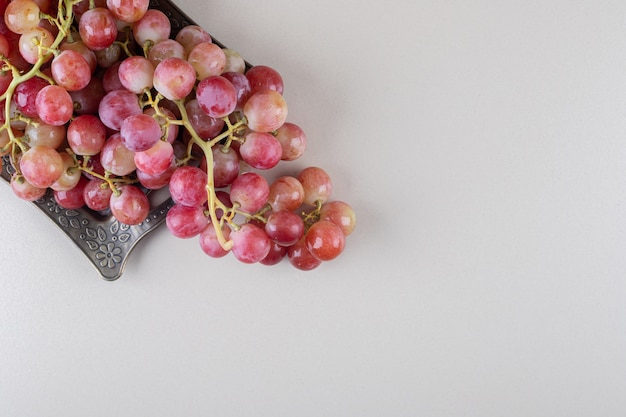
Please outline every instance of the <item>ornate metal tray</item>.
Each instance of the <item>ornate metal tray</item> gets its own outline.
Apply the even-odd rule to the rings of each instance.
[[[164,222],[168,211],[174,204],[171,199],[167,198],[153,209],[145,221],[139,225],[129,226],[121,223],[115,219],[108,213],[97,213],[88,209],[68,210],[59,206],[54,199],[53,195],[50,190],[43,198],[32,203],[41,211],[69,237],[84,254],[97,270],[103,279],[111,281],[118,279],[123,273],[125,265],[131,252],[141,239]],[[179,8],[167,0],[151,0],[150,8],[161,10],[170,18],[173,37],[184,26],[196,23],[182,12]],[[6,156],[3,160],[1,176],[6,182],[10,181],[13,170]],[[213,39],[213,42],[223,47],[217,40]]]

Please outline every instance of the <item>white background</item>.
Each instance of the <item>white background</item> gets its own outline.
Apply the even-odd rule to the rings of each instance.
[[[271,65],[283,74],[291,120],[306,129],[310,145],[303,159],[281,169],[296,170],[308,165],[322,165],[334,178],[335,198],[349,202],[357,211],[358,225],[340,258],[309,273],[298,272],[285,263],[272,268],[239,264],[231,257],[220,260],[206,259],[195,242],[176,239],[161,227],[137,246],[121,279],[112,283],[101,280],[81,253],[32,205],[17,200],[6,186],[0,186],[1,267],[0,290],[0,416],[623,416],[626,411],[626,74],[626,4],[622,1],[389,0],[382,2],[203,1],[195,0],[178,4],[214,36],[253,63]]]

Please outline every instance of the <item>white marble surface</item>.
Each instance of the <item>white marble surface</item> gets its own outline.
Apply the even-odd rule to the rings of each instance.
[[[626,3],[614,1],[470,1],[391,0],[379,3],[269,0],[264,2],[189,0],[178,5],[224,43],[252,62],[276,67],[284,77],[291,119],[307,131],[310,146],[305,156],[293,166],[323,165],[334,178],[336,198],[350,202],[357,211],[358,225],[341,258],[305,275],[284,264],[273,269],[205,258],[194,241],[180,241],[161,228],[136,247],[123,277],[114,283],[100,280],[81,253],[30,205],[15,199],[7,186],[0,186],[0,268],[0,415],[5,416],[481,416],[621,416],[626,406],[626,157]]]

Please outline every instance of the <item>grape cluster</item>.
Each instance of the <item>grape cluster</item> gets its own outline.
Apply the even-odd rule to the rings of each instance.
[[[173,34],[170,20],[163,12],[149,7],[149,0],[14,0],[1,3],[4,18],[0,25],[0,152],[15,169],[10,184],[16,196],[29,201],[40,199],[51,189],[57,204],[66,209],[84,208],[110,214],[123,224],[134,225],[142,223],[150,211],[149,191],[167,187],[174,204],[166,215],[166,226],[177,238],[198,238],[201,249],[210,257],[222,257],[230,252],[241,262],[274,265],[286,257],[297,269],[310,270],[342,253],[346,238],[355,227],[355,213],[348,203],[331,200],[332,184],[329,176],[321,167],[309,167],[270,181],[262,174],[282,161],[296,161],[306,149],[307,137],[300,127],[287,121],[288,108],[284,96],[282,75],[268,66],[249,66],[238,53],[218,44],[198,25],[188,25]]]

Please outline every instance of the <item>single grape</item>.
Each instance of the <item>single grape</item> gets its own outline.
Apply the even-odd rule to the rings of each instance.
[[[196,95],[198,103],[203,111],[210,117],[217,118],[226,117],[235,110],[237,103],[237,93],[232,83],[225,78],[220,76],[211,76],[201,80],[197,86]]]
[[[356,216],[352,207],[348,204],[342,201],[331,201],[323,204],[320,210],[320,220],[328,220],[340,227],[343,232],[346,236],[350,235],[354,230],[356,223]]]
[[[271,212],[267,219],[265,226],[265,231],[272,241],[282,246],[291,246],[298,242],[298,241],[304,234],[305,227],[302,218],[298,215],[291,211],[283,210]]]
[[[162,61],[168,58],[179,58],[185,60],[187,59],[187,53],[182,45],[176,41],[171,39],[166,39],[157,43],[151,47],[148,55],[148,59],[152,64],[155,67]]]
[[[153,82],[155,89],[165,97],[171,100],[179,100],[184,98],[190,94],[195,84],[196,78],[196,73],[192,66],[186,61],[180,58],[167,58],[158,64],[154,72]]]
[[[305,133],[300,127],[292,123],[286,122],[276,130],[276,138],[280,144],[282,149],[282,154],[281,159],[287,161],[292,161],[297,159],[303,155],[306,148],[307,140]]]
[[[230,192],[230,198],[233,203],[238,203],[241,210],[248,213],[254,213],[261,209],[268,201],[269,191],[269,185],[264,177],[254,172],[247,172],[242,174],[233,181]]]
[[[23,133],[28,137],[28,142],[31,147],[36,146],[43,146],[55,149],[60,148],[66,138],[66,130],[65,125],[54,126],[46,123],[37,118],[32,118],[32,123],[27,124]]]
[[[264,90],[252,94],[246,102],[243,108],[243,112],[247,120],[247,124],[250,129],[261,132],[273,132],[283,125],[287,117],[288,112],[287,105],[282,95],[275,91],[271,90]]]
[[[120,129],[120,135],[125,146],[132,151],[137,152],[145,151],[151,148],[159,141],[162,134],[161,128],[158,122],[151,116],[142,113],[127,117],[122,123]]]
[[[210,76],[217,76],[223,73],[226,65],[226,56],[222,49],[217,45],[210,42],[203,42],[196,45],[189,53],[187,59],[196,71],[198,80],[201,80]]]
[[[25,152],[19,162],[20,170],[26,181],[38,188],[49,188],[53,183],[59,179],[63,171],[63,159],[57,151],[51,148],[42,146],[34,146]]]
[[[31,0],[14,0],[9,2],[4,12],[4,21],[8,29],[13,32],[18,34],[22,34],[37,27],[41,19],[40,16],[40,9],[37,3]]]
[[[213,258],[220,258],[228,254],[230,251],[224,250],[219,241],[216,231],[212,224],[210,224],[200,233],[199,240],[200,246],[204,253]],[[231,230],[227,224],[221,225],[221,233],[227,241],[230,237]]]
[[[157,190],[163,188],[168,185],[171,178],[173,174],[178,168],[175,163],[172,163],[164,172],[152,175],[145,173],[138,168],[137,167],[136,174],[137,178],[141,185],[145,188],[151,190]]]
[[[244,161],[254,168],[264,170],[272,168],[278,164],[282,156],[282,147],[278,140],[271,134],[263,132],[256,132],[252,131],[245,135],[245,142],[239,147],[239,153]]]
[[[149,213],[150,203],[147,197],[142,190],[133,185],[124,185],[118,188],[118,193],[112,193],[110,200],[110,204],[111,214],[121,223],[129,225],[136,225],[141,223],[145,220]]]
[[[70,49],[71,50],[64,50],[54,57],[51,64],[52,77],[57,84],[69,91],[75,91],[83,89],[88,85],[91,78],[91,69],[88,63],[80,53]]]
[[[142,18],[135,22],[132,29],[133,36],[138,45],[143,46],[149,41],[155,44],[163,40],[170,38],[171,28],[171,24],[169,19],[162,11],[155,9],[148,9]]]
[[[222,130],[225,123],[223,119],[219,118],[210,117],[203,111],[198,103],[197,99],[192,99],[185,104],[185,107],[189,122],[198,135],[203,139],[209,139],[218,135]]]
[[[28,64],[36,64],[40,57],[40,45],[42,48],[42,55],[45,61],[49,60],[52,56],[51,52],[46,52],[47,48],[51,47],[55,37],[46,29],[40,27],[36,27],[25,32],[19,37],[18,47],[19,53]]]
[[[208,196],[206,188],[207,180],[207,174],[203,171],[196,167],[187,165],[178,168],[174,173],[170,179],[169,187],[171,196],[174,201],[181,204],[191,206],[198,206],[204,204],[208,200]]]
[[[126,89],[122,83],[119,76],[119,67],[121,66],[122,60],[114,63],[106,69],[102,77],[102,85],[104,90],[108,93],[117,90],[124,90]]]
[[[95,52],[87,47],[83,41],[79,40],[75,40],[70,41],[66,39],[59,47],[59,51],[70,50],[75,51],[81,55],[85,60],[87,62],[92,74],[96,70],[98,65],[97,58]]]
[[[86,206],[92,210],[97,211],[106,211],[110,206],[110,198],[113,193],[111,189],[105,181],[96,178],[88,181],[83,190],[83,196]]]
[[[58,205],[66,209],[71,210],[76,210],[82,208],[85,204],[84,196],[83,194],[85,186],[89,181],[88,179],[82,176],[78,176],[79,180],[76,185],[72,188],[65,190],[54,190],[53,194],[54,198]]]
[[[247,264],[259,262],[267,256],[271,248],[271,242],[264,230],[250,223],[245,223],[237,230],[233,230],[230,234],[230,238],[233,243],[232,252],[236,259]]]
[[[266,266],[270,266],[278,264],[287,254],[288,248],[280,245],[274,242],[271,242],[269,254],[259,262],[259,263]]]
[[[81,39],[89,49],[96,51],[102,50],[111,46],[116,39],[118,32],[114,15],[106,8],[100,7],[96,7],[83,13],[80,18],[78,26]]]
[[[213,168],[214,184],[215,188],[223,188],[229,186],[238,177],[240,169],[240,161],[237,152],[229,148],[227,149],[222,145],[217,145],[212,148],[213,162]],[[204,167],[206,170],[206,159],[203,159],[203,163]]]
[[[28,182],[22,175],[14,174],[11,178],[10,185],[15,195],[20,199],[32,202],[44,197],[47,191],[47,188],[36,187]]]
[[[267,66],[261,65],[257,65],[249,69],[245,74],[250,83],[251,89],[253,94],[260,91],[269,90],[275,91],[282,95],[283,94],[284,86],[283,79],[277,71]]]
[[[330,177],[322,168],[316,167],[308,167],[301,171],[297,178],[301,183],[305,192],[304,203],[311,205],[315,205],[319,202],[325,203],[332,194],[332,182]]]
[[[243,74],[245,72],[246,66],[245,60],[243,58],[238,52],[224,47],[223,51],[225,55],[226,59],[226,64],[222,72],[233,72]]]
[[[115,133],[106,140],[100,155],[100,162],[105,170],[106,170],[117,176],[125,176],[130,174],[137,169],[134,160],[134,152],[130,150],[125,146],[119,133]]]
[[[101,100],[99,106],[99,116],[104,125],[109,128],[118,131],[120,130],[122,123],[128,116],[142,114],[142,110],[139,104],[137,95],[127,90],[115,90],[107,93]]]
[[[153,86],[153,82],[154,66],[149,60],[142,56],[133,56],[127,58],[121,62],[118,68],[118,75],[120,83],[128,90],[136,94],[142,94],[146,89],[150,90]]]
[[[92,156],[100,153],[106,140],[106,128],[99,118],[93,115],[79,115],[69,123],[67,130],[67,138],[68,144],[74,153],[78,155],[85,155]]]
[[[166,225],[169,231],[175,236],[179,238],[186,239],[199,235],[208,226],[208,220],[204,213],[204,206],[187,206],[180,204],[176,204],[170,208],[166,216]]]
[[[44,87],[38,92],[35,100],[35,104],[38,116],[44,122],[53,125],[58,126],[66,124],[71,118],[73,113],[73,104],[72,99],[67,90],[60,86],[56,85],[49,85]]]
[[[276,179],[270,186],[270,191],[268,201],[273,211],[283,210],[294,211],[300,207],[304,201],[304,188],[297,178],[290,176],[283,176]]]
[[[135,22],[143,17],[147,11],[149,6],[149,0],[106,0],[106,6],[116,18],[125,22],[131,23]]]
[[[73,101],[75,114],[80,115],[84,115],[88,114],[93,115],[97,113],[100,102],[106,93],[104,89],[100,78],[93,76],[86,87],[80,90],[70,92],[70,95]]]
[[[305,236],[304,236],[294,245],[288,247],[287,254],[289,260],[292,265],[296,268],[303,271],[309,271],[315,269],[321,265],[322,261],[314,257],[311,253],[307,248]]]
[[[170,166],[172,164],[174,155],[173,146],[168,141],[159,140],[155,145],[145,151],[136,152],[134,158],[136,167],[148,175],[154,176],[165,172]]]
[[[345,236],[341,228],[333,222],[325,220],[320,220],[312,225],[306,233],[305,238],[306,242],[306,246],[310,253],[316,258],[322,261],[328,261],[334,259],[341,254],[345,246]]]

